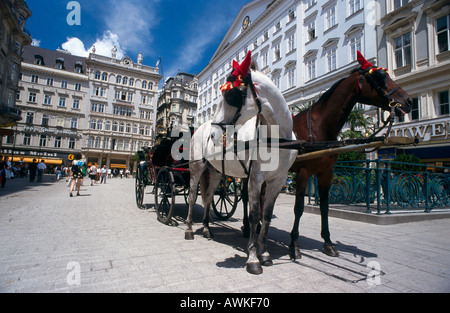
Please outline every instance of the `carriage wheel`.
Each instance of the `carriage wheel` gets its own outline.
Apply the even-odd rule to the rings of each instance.
[[[144,182],[143,170],[142,169],[140,165],[138,165],[136,174],[135,185],[135,189],[136,203],[139,209],[143,206],[144,192],[145,187]]]
[[[169,224],[173,215],[174,210],[175,198],[175,187],[173,174],[168,168],[164,167],[160,169],[156,179],[155,188],[155,207],[159,221],[164,224]]]
[[[238,201],[238,194],[237,187],[235,179],[227,176],[222,176],[221,180],[217,188],[213,198],[212,207],[214,212],[218,219],[223,220],[227,220],[232,217],[236,209]]]

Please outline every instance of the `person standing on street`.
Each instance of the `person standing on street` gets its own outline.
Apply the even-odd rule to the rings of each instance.
[[[108,171],[106,167],[106,166],[105,164],[101,170],[101,179],[100,184],[102,183],[106,184],[106,180]]]
[[[44,162],[44,160],[40,160],[42,161],[37,165],[38,174],[38,178],[37,181],[40,182],[42,182],[43,176],[47,167]]]
[[[82,155],[81,153],[77,153],[74,158],[71,169],[72,177],[72,181],[70,187],[70,197],[74,197],[73,196],[72,192],[76,183],[77,192],[77,196],[81,195],[80,194],[80,189],[81,185],[84,175],[82,171],[86,164],[85,160]]]
[[[4,159],[3,161],[3,156],[0,156],[0,176],[1,188],[4,188],[6,183],[6,173],[7,163]]]
[[[36,174],[37,169],[37,165],[36,161],[38,160],[34,159],[33,158],[33,162],[29,165],[28,169],[29,167],[30,177],[30,182],[34,182]]]
[[[91,180],[91,186],[93,186],[95,181],[97,177],[97,168],[94,163],[90,168],[89,175],[89,176]]]

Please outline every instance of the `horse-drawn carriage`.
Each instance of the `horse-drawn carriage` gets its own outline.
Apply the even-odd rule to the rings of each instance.
[[[233,70],[226,83],[221,86],[222,97],[213,120],[200,126],[190,140],[189,155],[193,159],[174,162],[169,152],[178,138],[166,138],[167,142],[143,152],[136,179],[136,198],[138,206],[142,206],[145,186],[154,184],[155,206],[160,222],[169,223],[172,216],[176,195],[184,195],[189,207],[186,222],[185,240],[194,240],[192,212],[198,193],[197,185],[201,182],[201,192],[205,211],[203,221],[203,236],[210,237],[209,222],[209,210],[211,205],[217,216],[219,202],[232,205],[222,217],[230,217],[236,208],[238,196],[236,187],[230,195],[232,184],[223,183],[225,175],[244,178],[245,182],[242,195],[244,208],[244,229],[249,231],[248,257],[246,268],[249,273],[262,274],[262,266],[269,266],[273,264],[267,249],[267,236],[275,202],[287,178],[289,169],[296,172],[296,198],[294,210],[295,216],[289,248],[291,259],[302,258],[298,244],[299,232],[299,222],[304,210],[304,198],[307,179],[315,173],[318,179],[322,225],[321,235],[324,240],[323,253],[332,256],[339,256],[338,252],[331,240],[328,222],[328,193],[331,183],[333,168],[338,154],[345,151],[379,147],[383,145],[412,144],[411,140],[400,139],[389,142],[388,138],[394,117],[407,113],[411,110],[412,101],[408,94],[392,81],[386,69],[377,67],[368,62],[358,51],[358,67],[347,77],[338,81],[310,108],[292,117],[283,95],[268,77],[251,66],[251,51],[240,65],[233,61]],[[356,102],[375,106],[391,114],[382,127],[389,125],[386,136],[369,138],[358,142],[336,142],[337,138]],[[239,140],[239,131],[246,130],[245,125],[254,119],[253,128],[248,128],[256,135],[257,140]],[[256,148],[256,153],[244,153],[244,158],[225,159],[226,152],[238,157],[239,146],[247,151]],[[277,162],[272,163],[263,152],[276,151]],[[218,141],[222,148],[222,158],[218,158],[214,152]],[[229,132],[238,125],[244,125],[238,130]],[[266,129],[265,137],[258,132]]]
[[[183,159],[178,159],[172,155],[172,149],[174,144],[181,138],[176,136],[172,137],[170,131],[169,134],[160,139],[159,144],[151,147],[143,147],[137,154],[139,158],[139,164],[137,168],[135,180],[135,193],[137,206],[141,208],[144,207],[144,202],[145,188],[149,186],[153,186],[154,202],[158,220],[164,224],[169,224],[173,216],[177,196],[183,197],[186,205],[190,188],[190,183],[189,162]],[[232,217],[236,209],[240,195],[239,180],[232,177],[224,176],[221,181],[215,192],[212,207],[216,217],[221,220],[227,220]],[[188,149],[179,146],[178,150]],[[197,185],[197,196],[199,193],[199,186]],[[193,132],[191,129],[191,136]]]

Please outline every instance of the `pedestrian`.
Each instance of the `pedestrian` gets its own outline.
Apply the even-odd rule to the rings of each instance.
[[[102,183],[106,184],[106,180],[108,172],[107,167],[106,169],[106,165],[105,164],[101,170],[101,179],[100,184]]]
[[[1,188],[4,188],[6,183],[6,171],[7,163],[4,159],[3,161],[3,156],[0,156],[0,180]]]
[[[82,155],[81,153],[77,153],[76,155],[75,153],[74,159],[72,163],[71,170],[72,180],[70,188],[70,197],[74,197],[73,196],[72,192],[76,183],[77,192],[77,196],[81,195],[80,194],[80,189],[82,181],[84,176],[83,172],[83,168],[85,168],[86,164],[85,160]]]
[[[55,169],[56,178],[56,182],[60,182],[58,181],[60,180],[62,171],[60,166],[58,165]]]
[[[38,173],[38,177],[37,181],[40,182],[42,182],[44,173],[47,168],[47,166],[45,164],[44,160],[41,160],[41,162],[37,164]]]
[[[97,178],[97,168],[94,163],[89,169],[89,176],[91,180],[91,185],[92,187]]]
[[[12,165],[10,161],[9,161],[7,156],[4,157],[4,161],[6,164],[5,171],[6,175],[6,179],[11,179],[12,175]]]
[[[30,177],[30,182],[34,182],[36,174],[37,168],[37,162],[36,164],[37,160],[35,159],[33,159],[33,162],[29,165],[28,169],[29,167]]]

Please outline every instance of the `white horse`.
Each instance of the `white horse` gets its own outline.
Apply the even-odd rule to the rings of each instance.
[[[227,83],[222,87],[223,95],[212,121],[206,123],[199,127],[192,137],[190,145],[190,186],[197,186],[200,181],[202,199],[205,210],[203,221],[203,235],[209,238],[209,212],[214,193],[220,181],[222,174],[234,177],[248,177],[249,202],[250,212],[249,216],[250,234],[248,249],[249,254],[246,266],[247,272],[260,275],[263,271],[262,266],[269,266],[273,264],[266,246],[268,230],[276,200],[287,178],[288,171],[297,156],[297,150],[278,149],[273,147],[253,145],[252,149],[246,153],[242,151],[234,152],[233,146],[236,142],[233,137],[224,132],[225,125],[232,125],[239,129],[237,138],[252,137],[248,131],[255,133],[259,127],[267,129],[267,137],[291,140],[295,139],[292,129],[292,116],[282,95],[270,79],[259,71],[249,69],[251,60],[250,51],[241,65],[234,61],[234,70]],[[191,188],[188,200],[189,206],[185,239],[194,239],[192,216],[193,209],[196,199],[196,188]],[[231,150],[225,154],[220,150],[227,149],[231,146]],[[261,222],[261,229],[258,237],[257,228]]]

